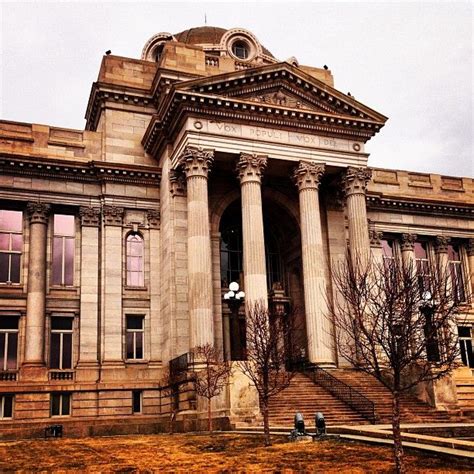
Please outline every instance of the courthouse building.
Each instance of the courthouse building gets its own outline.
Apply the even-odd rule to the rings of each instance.
[[[468,395],[471,379],[474,309],[468,298],[474,282],[474,180],[392,169],[369,168],[365,144],[383,129],[387,117],[336,89],[329,68],[300,65],[295,57],[281,62],[249,30],[199,27],[176,34],[159,33],[146,42],[140,59],[105,55],[87,105],[85,131],[2,120],[0,126],[0,431],[30,430],[59,421],[77,430],[138,429],[169,417],[169,393],[164,390],[169,363],[204,342],[218,346],[229,360],[240,359],[245,340],[245,313],[233,314],[223,298],[231,281],[237,281],[250,302],[259,299],[304,310],[305,358],[336,373],[344,363],[338,355],[325,314],[325,288],[330,285],[330,263],[342,259],[347,248],[385,258],[414,257],[420,269],[438,257],[449,263],[458,298],[465,301],[459,333],[464,367],[454,373],[448,399],[434,394],[431,402],[441,408],[460,408],[474,404]],[[216,414],[234,420],[258,409],[249,383],[237,375],[226,395],[216,405]],[[192,419],[201,413],[190,389],[173,404],[191,400],[179,416]]]

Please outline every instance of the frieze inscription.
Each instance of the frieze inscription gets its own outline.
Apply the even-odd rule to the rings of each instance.
[[[229,136],[235,136],[244,138],[255,139],[273,143],[279,143],[303,146],[315,148],[331,149],[336,151],[359,152],[363,152],[363,145],[358,143],[343,139],[324,137],[314,135],[260,127],[251,126],[219,121],[202,121],[202,131],[215,134]]]

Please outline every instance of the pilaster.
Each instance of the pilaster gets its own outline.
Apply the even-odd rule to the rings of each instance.
[[[415,263],[414,245],[417,239],[417,234],[403,233],[401,237],[401,250],[402,260],[404,264],[407,268],[411,265],[415,271],[414,267]]]

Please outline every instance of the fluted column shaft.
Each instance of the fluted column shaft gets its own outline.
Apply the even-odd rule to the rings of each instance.
[[[237,171],[240,179],[241,189],[242,220],[244,281],[247,305],[251,305],[257,302],[267,305],[268,293],[266,271],[264,232],[261,190],[261,176],[267,165],[267,157],[242,153],[237,166]]]
[[[343,182],[346,199],[346,203],[349,233],[349,244],[351,255],[355,262],[365,265],[368,261],[370,254],[370,242],[367,222],[366,199],[365,200],[367,184],[371,177],[371,171],[367,168],[362,168],[348,167],[348,168],[343,178]]]
[[[188,232],[188,299],[190,319],[190,344],[191,348],[208,343],[214,345],[214,332],[212,288],[212,269],[211,246],[208,200],[208,173],[213,161],[213,151],[200,149],[192,147],[187,147],[180,158],[179,162],[186,176],[187,192]]]
[[[332,337],[330,324],[327,318],[325,264],[323,245],[319,199],[319,188],[320,180],[324,172],[324,165],[305,162],[300,162],[294,173],[294,178],[299,190],[299,196],[301,231],[301,239],[304,285],[304,294],[306,321],[306,327],[308,343],[308,357],[310,362],[317,363],[321,365],[334,365]]]
[[[471,295],[474,295],[474,239],[469,239],[467,250],[468,260],[468,274],[470,279],[470,283]]]
[[[405,233],[402,234],[401,247],[401,252],[403,264],[408,268],[409,268],[411,264],[413,271],[416,271],[415,264],[415,260],[414,245],[417,238],[417,234],[411,234]]]
[[[47,228],[50,206],[42,203],[28,203],[27,210],[30,224],[29,235],[28,285],[27,290],[26,333],[25,356],[25,364],[30,365],[44,365],[44,359],[45,306],[46,300],[46,259],[47,237]]]

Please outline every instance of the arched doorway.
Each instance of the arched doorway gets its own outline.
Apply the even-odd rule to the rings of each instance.
[[[299,225],[285,208],[271,199],[263,198],[264,219],[264,229],[266,260],[267,284],[269,292],[269,304],[282,311],[289,311],[294,306],[302,310],[297,314],[300,319],[298,326],[304,333],[304,301],[301,270],[301,245]],[[221,237],[220,248],[221,288],[226,292],[231,281],[236,281],[244,291],[242,225],[242,221],[240,200],[237,199],[228,206],[222,215],[219,228]],[[230,309],[227,305],[223,305],[224,331],[224,344],[226,353],[231,360],[240,360],[243,356],[246,342],[245,327],[245,312],[242,306],[239,311]]]

